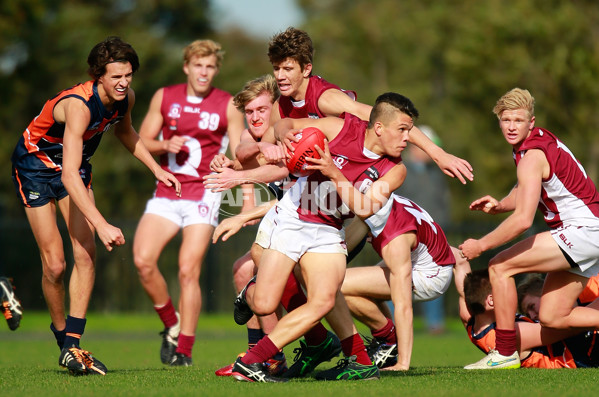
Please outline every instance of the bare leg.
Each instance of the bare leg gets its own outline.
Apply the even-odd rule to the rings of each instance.
[[[40,252],[43,273],[42,276],[42,288],[52,322],[57,330],[64,330],[66,326],[65,317],[65,296],[64,277],[66,268],[66,264],[63,247],[63,242],[56,221],[56,206],[52,201],[50,203],[41,207],[29,208],[25,208],[25,211]]]

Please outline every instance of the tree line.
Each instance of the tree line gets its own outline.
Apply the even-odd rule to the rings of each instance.
[[[314,72],[346,89],[357,90],[360,102],[371,103],[382,92],[394,91],[410,97],[421,112],[419,123],[430,125],[442,139],[444,149],[471,162],[476,180],[463,187],[456,179],[449,184],[452,192],[452,219],[456,227],[455,240],[463,234],[480,235],[485,228],[489,229],[500,219],[468,211],[469,202],[487,193],[501,199],[516,182],[510,147],[505,143],[491,110],[498,97],[515,86],[529,89],[536,99],[537,125],[553,131],[576,155],[595,182],[599,175],[599,115],[596,110],[599,99],[599,9],[593,0],[518,0],[463,0],[448,2],[425,0],[297,0],[306,18],[300,27],[311,35],[315,46]],[[180,0],[173,2],[122,0],[83,1],[22,0],[0,3],[0,89],[5,99],[0,110],[0,200],[2,261],[6,272],[31,273],[32,287],[26,298],[39,303],[39,259],[10,178],[10,155],[21,133],[46,100],[60,90],[87,79],[86,56],[93,45],[110,35],[118,35],[132,44],[140,56],[141,66],[133,81],[137,101],[133,112],[133,125],[139,127],[155,89],[183,81],[181,49],[196,38],[210,38],[220,42],[226,52],[224,62],[214,84],[234,94],[241,89],[245,81],[272,71],[266,55],[267,40],[247,37],[240,28],[217,32],[207,13],[209,0]],[[130,255],[134,228],[155,185],[151,177],[108,132],[93,159],[96,202],[103,214],[123,226],[129,243],[112,256],[98,250],[98,281],[95,293],[109,294],[114,283],[128,286],[104,301],[130,310],[146,303],[141,297],[123,299],[132,289],[139,290]],[[205,268],[202,283],[214,284],[214,293],[231,294],[230,265],[248,247],[253,237],[250,229],[224,249],[211,249],[213,266]],[[164,265],[176,268],[176,252],[165,254]]]

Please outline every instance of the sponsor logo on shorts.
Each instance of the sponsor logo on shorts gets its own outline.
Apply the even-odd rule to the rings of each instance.
[[[28,197],[29,200],[35,200],[39,198],[41,193],[37,192],[30,191]]]
[[[573,244],[567,240],[566,236],[562,233],[560,233],[559,236],[559,238],[563,241],[566,246],[566,247],[571,249],[573,248]]]

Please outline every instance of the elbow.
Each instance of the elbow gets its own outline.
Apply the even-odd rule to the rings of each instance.
[[[524,233],[525,232],[532,227],[534,219],[534,217],[524,216],[522,216],[518,218],[516,223],[515,228],[518,232],[518,234]]]

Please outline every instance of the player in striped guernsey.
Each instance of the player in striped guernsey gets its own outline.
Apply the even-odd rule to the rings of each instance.
[[[94,282],[95,270],[95,232],[108,251],[126,242],[120,229],[108,223],[96,207],[91,183],[92,177],[90,159],[96,150],[103,135],[113,124],[115,135],[131,153],[152,171],[160,185],[179,196],[181,184],[173,175],[160,168],[146,148],[131,124],[131,112],[135,99],[134,93],[130,86],[133,75],[139,67],[139,60],[132,46],[117,37],[109,37],[91,50],[88,59],[90,80],[62,91],[48,101],[23,133],[12,155],[14,183],[40,250],[43,268],[42,287],[52,321],[51,327],[62,353],[58,363],[76,374],[106,373],[106,367],[89,353],[78,346],[85,327],[85,318]],[[66,265],[62,240],[56,221],[57,206],[65,220],[73,248],[74,265],[69,283],[70,299],[70,315],[65,319],[64,299],[65,295],[64,280]]]

